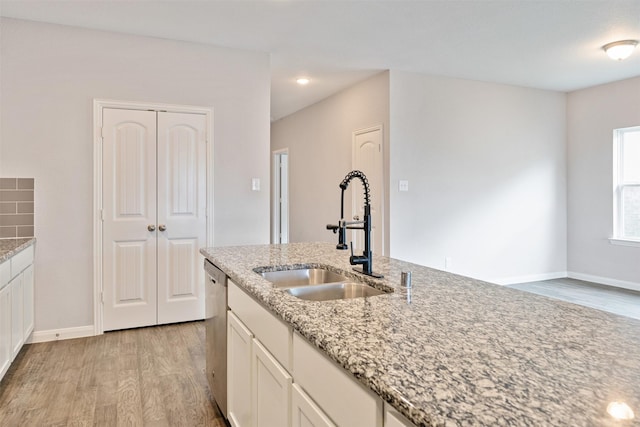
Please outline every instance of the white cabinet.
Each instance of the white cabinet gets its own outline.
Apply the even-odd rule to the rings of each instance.
[[[293,373],[295,380],[328,416],[339,426],[358,427],[381,427],[383,420],[383,407],[382,400],[374,393],[350,377],[346,372],[296,332],[293,338]]]
[[[228,417],[232,427],[336,427],[383,427],[383,404],[381,398],[355,380],[339,366],[299,335],[293,333],[292,327],[279,319],[230,280],[228,284],[228,381]]]
[[[4,376],[13,361],[32,332],[34,325],[34,282],[33,257],[34,251],[33,246],[29,246],[9,259],[0,264],[0,380]]]
[[[251,373],[252,351],[252,343],[253,335],[230,310],[227,319],[228,324],[227,329],[227,385],[227,391],[228,419],[233,427],[252,427],[252,377]]]
[[[411,427],[415,425],[409,421],[395,409],[385,402],[384,427]]]
[[[336,427],[327,416],[300,387],[298,384],[293,384],[291,404],[292,420],[291,427]]]
[[[29,265],[24,271],[22,275],[23,281],[23,334],[25,341],[33,331],[35,318],[34,313],[34,269],[33,265]]]
[[[4,375],[8,369],[12,360],[11,329],[11,287],[6,285],[6,282],[4,288],[0,282],[0,380]]]
[[[265,348],[258,340],[253,339],[253,361],[252,365],[253,381],[253,401],[254,427],[290,426],[290,400],[292,378],[289,374]]]
[[[24,299],[23,276],[21,273],[11,281],[9,285],[11,289],[11,334],[12,360],[18,353],[24,343],[23,315],[24,311]]]

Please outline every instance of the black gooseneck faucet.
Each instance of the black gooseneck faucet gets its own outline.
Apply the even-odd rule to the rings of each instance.
[[[358,229],[364,231],[364,250],[362,255],[353,255],[353,243],[351,243],[351,248],[350,265],[362,265],[362,273],[377,278],[382,278],[383,276],[372,271],[373,257],[371,247],[371,214],[369,184],[367,178],[361,171],[353,170],[347,174],[343,180],[339,185],[341,189],[341,218],[338,225],[327,225],[327,229],[333,230],[334,233],[338,233],[338,243],[336,249],[343,250],[349,249],[346,243],[346,229]],[[353,221],[349,222],[344,220],[344,192],[348,188],[350,181],[355,178],[360,179],[363,185],[365,202],[364,207],[364,216],[363,221]],[[357,224],[363,224],[358,227]]]

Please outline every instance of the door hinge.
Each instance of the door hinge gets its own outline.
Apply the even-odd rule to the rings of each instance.
[[[100,211],[100,220],[104,222],[104,211],[102,208]]]
[[[100,299],[102,304],[104,304],[104,294],[102,291],[100,294]]]

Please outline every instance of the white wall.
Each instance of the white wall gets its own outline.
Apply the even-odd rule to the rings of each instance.
[[[608,240],[613,234],[613,129],[640,125],[640,77],[631,79],[616,82],[569,93],[568,99],[568,269],[572,276],[622,286],[640,288],[640,247],[613,246]]]
[[[289,148],[290,242],[311,241],[324,241],[337,243],[337,236],[325,228],[328,223],[337,224],[340,214],[340,183],[352,167],[352,133],[357,130],[381,124],[384,128],[385,160],[388,165],[388,131],[389,105],[388,88],[389,72],[383,72],[326,99],[273,123],[271,130],[271,150]],[[351,185],[345,194],[345,214],[351,210]],[[387,215],[386,237],[384,242],[388,242],[388,219]],[[361,186],[357,185],[357,191],[361,191]]]
[[[391,206],[390,219],[391,256],[440,269],[445,269],[445,258],[451,257],[450,271],[482,279],[510,283],[563,275],[566,270],[566,138],[565,124],[566,94],[488,83],[392,71],[390,79],[391,142],[390,165]],[[398,192],[399,179],[409,180],[409,192]]]
[[[36,331],[93,325],[92,231],[92,187],[93,183],[92,104],[94,98],[205,106],[213,109],[215,204],[214,245],[265,243],[269,242],[269,113],[270,81],[269,58],[267,54],[226,49],[205,45],[95,31],[2,18],[1,37],[2,73],[0,83],[1,95],[1,150],[0,167],[4,176],[35,177],[35,227],[37,239],[36,272]],[[262,192],[249,191],[252,176],[262,179]]]

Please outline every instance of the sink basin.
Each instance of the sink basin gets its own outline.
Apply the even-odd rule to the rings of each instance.
[[[274,286],[300,299],[318,301],[366,297],[384,294],[393,290],[385,291],[377,289],[364,283],[354,282],[354,279],[321,267],[317,268],[301,268],[286,270],[256,272]]]
[[[347,282],[352,280],[340,274],[321,268],[301,268],[303,269],[285,270],[259,273],[277,288],[286,288],[312,286],[322,284],[342,282]]]
[[[380,295],[385,293],[385,292],[362,283],[356,283],[349,282],[345,283],[334,283],[318,285],[310,287],[298,287],[286,289],[286,292],[298,298],[306,300],[319,301],[365,297]]]

